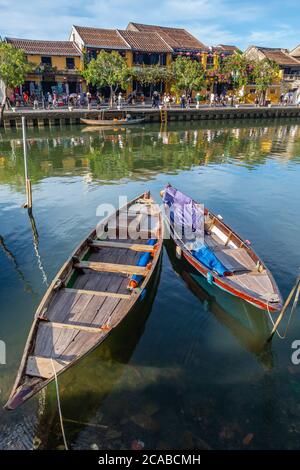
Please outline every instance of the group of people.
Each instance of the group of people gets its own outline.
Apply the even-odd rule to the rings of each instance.
[[[14,92],[9,97],[9,103],[11,107],[22,107],[20,106],[31,107],[34,109],[55,109],[60,106],[77,107],[81,108],[86,107],[91,108],[92,102],[92,95],[89,91],[85,92],[68,94],[64,93],[60,95],[55,91],[51,92],[49,91],[45,93],[35,93],[29,94],[26,90],[21,93]],[[99,108],[104,99],[101,94],[97,92],[96,99],[96,103]]]
[[[93,100],[99,110],[104,103],[105,99],[98,91],[93,99],[91,91],[68,94],[64,93],[59,95],[56,91],[37,94],[37,93],[29,94],[26,90],[21,93],[14,92],[9,97],[9,102],[11,107],[18,107],[22,106],[31,107],[34,109],[55,109],[60,106],[66,106],[74,108],[86,108],[91,109]],[[164,93],[161,95],[158,91],[154,91],[151,98],[151,104],[152,108],[163,108],[167,109],[179,104],[182,109],[189,109],[194,102],[197,109],[200,108],[201,102],[210,106],[238,106],[242,100],[240,95],[232,92],[228,93],[224,91],[219,94],[213,91],[207,91],[206,96],[202,96],[198,91],[193,98],[190,94],[184,93],[178,97],[169,93]],[[144,94],[133,91],[127,97],[121,92],[114,95],[113,100],[114,106],[120,109],[125,105],[131,105],[133,106],[137,104],[145,105],[145,98]],[[280,104],[284,106],[296,104],[300,105],[300,92],[296,97],[294,91],[289,91],[280,95]],[[257,95],[254,100],[254,105],[257,106],[270,104],[268,100],[261,101],[261,96]]]

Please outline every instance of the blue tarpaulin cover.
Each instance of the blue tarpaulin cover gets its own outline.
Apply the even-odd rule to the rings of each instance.
[[[151,253],[149,252],[145,252],[140,254],[138,261],[136,265],[139,266],[143,266],[143,267],[147,266],[147,265],[151,258]],[[143,280],[143,276],[139,275],[133,275],[131,278],[131,280],[135,280],[138,284]],[[149,239],[146,244],[149,245],[153,246],[156,244],[157,240],[155,239]]]
[[[229,271],[228,270],[217,258],[213,252],[207,246],[203,245],[201,248],[196,251],[192,251],[193,256],[204,265],[209,269],[214,271],[218,273],[220,276],[224,276],[224,274]]]

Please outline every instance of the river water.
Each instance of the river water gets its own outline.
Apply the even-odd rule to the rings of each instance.
[[[14,381],[34,312],[49,282],[77,244],[98,221],[96,210],[101,203],[117,203],[119,194],[131,198],[149,189],[159,202],[159,192],[168,181],[221,216],[239,233],[247,238],[272,271],[285,298],[292,286],[300,267],[300,121],[234,121],[172,124],[166,129],[154,124],[132,129],[93,129],[74,127],[28,131],[29,171],[33,186],[33,219],[21,207],[25,200],[21,134],[16,132],[0,130],[0,339],[6,343],[6,365],[0,365],[0,405],[4,405]],[[189,267],[177,260],[171,243],[166,242],[155,288],[147,300],[145,308],[129,316],[104,344],[59,378],[59,382],[66,437],[70,447],[77,449],[129,449],[140,440],[147,449],[213,448],[218,449],[298,448],[300,437],[300,367],[291,363],[292,342],[300,337],[300,314],[295,315],[285,342],[275,336],[271,344],[264,345],[271,327],[267,314],[229,296],[196,277]],[[63,448],[53,383],[48,389],[13,413],[0,410],[0,448],[12,449],[35,448]]]

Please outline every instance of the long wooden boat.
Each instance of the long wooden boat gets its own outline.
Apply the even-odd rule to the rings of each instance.
[[[37,309],[21,362],[14,386],[5,408],[12,411],[34,395],[60,374],[68,369],[104,341],[113,330],[144,297],[148,285],[158,264],[163,242],[163,225],[161,212],[149,193],[145,193],[121,208],[98,225],[82,242],[58,272]]]
[[[201,260],[192,248],[190,241],[179,235],[170,216],[171,211],[169,205],[165,202],[166,215],[167,222],[171,236],[177,246],[178,256],[184,258],[195,268],[197,272],[206,277],[208,282],[222,289],[227,292],[248,302],[263,310],[267,310],[270,312],[278,312],[282,307],[282,298],[278,287],[271,273],[263,262],[257,255],[252,248],[249,241],[244,239],[240,236],[219,217],[205,207],[204,208],[204,221],[203,246],[208,248],[212,255],[225,269],[222,275]],[[166,189],[160,193],[165,201],[166,192],[171,189],[172,193],[177,190],[169,184]],[[191,202],[195,208],[199,207],[199,203],[190,199]],[[188,196],[181,195],[185,198]]]
[[[101,120],[89,119],[81,118],[80,121],[85,124],[91,126],[110,126],[108,127],[125,126],[136,125],[141,123],[145,121],[145,118],[129,119],[124,118],[124,119],[111,120],[105,119],[107,120]]]

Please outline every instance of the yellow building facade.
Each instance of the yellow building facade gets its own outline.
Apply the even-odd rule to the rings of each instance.
[[[71,41],[42,41],[22,39],[6,38],[7,42],[24,51],[28,60],[33,66],[33,72],[28,75],[24,84],[21,88],[21,91],[25,91],[32,95],[56,91],[59,95],[62,94],[79,93],[84,87],[84,82],[81,76],[83,66],[82,53]]]

